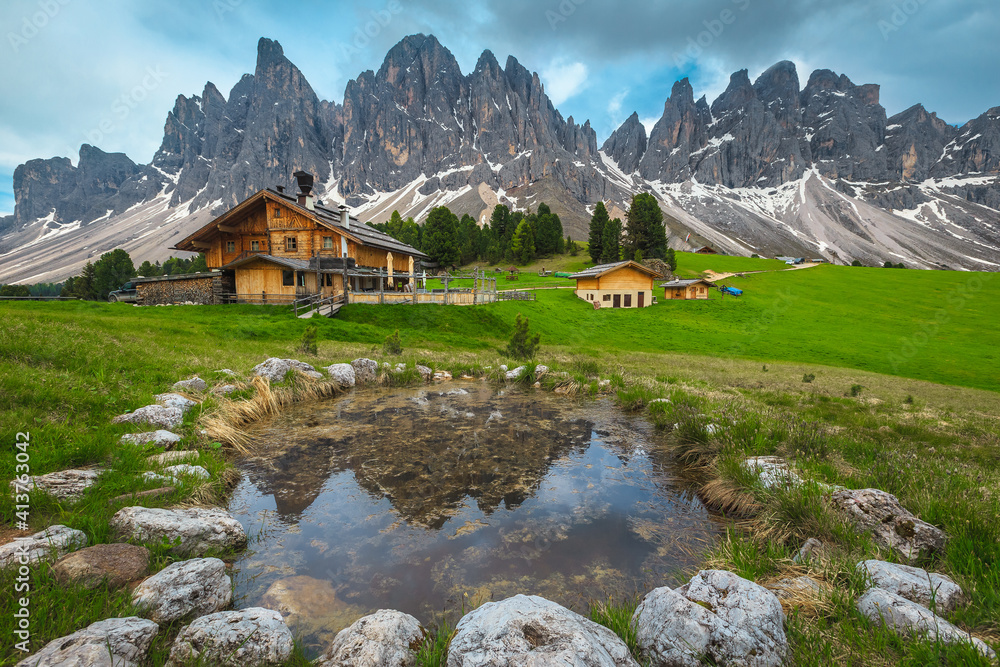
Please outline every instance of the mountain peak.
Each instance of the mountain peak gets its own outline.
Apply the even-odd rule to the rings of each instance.
[[[272,40],[261,36],[258,42],[257,57],[257,69],[266,69],[268,65],[285,59],[282,47],[276,40]]]
[[[676,106],[688,106],[694,104],[693,90],[688,77],[684,77],[673,84],[669,100]]]

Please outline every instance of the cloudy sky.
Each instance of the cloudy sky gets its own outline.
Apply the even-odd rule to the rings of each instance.
[[[746,67],[752,79],[778,59],[796,62],[802,86],[815,68],[826,68],[848,75],[855,83],[881,83],[881,101],[891,115],[920,102],[950,123],[960,124],[1000,103],[1000,4],[995,0],[457,0],[368,0],[293,3],[259,0],[4,0],[0,8],[4,36],[0,56],[5,92],[0,101],[0,214],[13,211],[12,174],[18,164],[36,157],[68,156],[76,163],[80,144],[89,142],[107,151],[124,151],[136,162],[148,162],[161,141],[164,120],[177,94],[199,94],[209,79],[226,94],[244,72],[253,72],[258,37],[276,38],[322,98],[341,102],[346,82],[365,69],[377,69],[387,50],[407,33],[432,33],[455,54],[464,72],[470,72],[483,49],[491,49],[502,64],[510,53],[539,75],[562,115],[591,121],[601,142],[634,110],[649,126],[659,115],[674,80],[689,75],[697,95],[706,94],[710,101],[724,89],[732,72]]]

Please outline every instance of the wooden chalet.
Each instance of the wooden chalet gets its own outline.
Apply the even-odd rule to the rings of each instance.
[[[672,300],[708,299],[710,290],[715,288],[715,284],[709,281],[702,279],[690,279],[686,280],[676,279],[659,285],[664,288],[664,298]]]
[[[575,293],[578,297],[594,304],[594,308],[608,307],[615,308],[640,308],[652,305],[653,301],[654,280],[663,277],[660,273],[634,261],[621,262],[598,265],[571,275],[577,282]]]
[[[346,206],[330,208],[317,203],[312,192],[313,176],[298,171],[295,175],[300,191],[297,196],[287,195],[282,187],[264,189],[251,196],[175,245],[176,250],[205,253],[208,269],[221,273],[221,282],[239,301],[285,303],[311,295],[325,297],[343,294],[346,283],[348,290],[361,292],[389,288],[395,291],[413,292],[418,261],[428,258],[423,253],[351,217]]]

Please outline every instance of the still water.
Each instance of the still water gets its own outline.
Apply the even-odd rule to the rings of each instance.
[[[586,614],[589,601],[642,593],[658,585],[678,585],[721,530],[721,524],[703,506],[663,453],[662,437],[642,418],[621,413],[608,399],[574,400],[540,391],[496,389],[484,382],[458,382],[432,388],[358,391],[322,402],[294,406],[255,430],[256,455],[238,464],[244,474],[229,507],[251,535],[251,546],[234,567],[238,605],[277,608],[312,651],[319,651],[342,628],[375,609],[391,608],[410,613],[428,625],[443,611],[454,613],[478,603],[522,593],[538,594]]]

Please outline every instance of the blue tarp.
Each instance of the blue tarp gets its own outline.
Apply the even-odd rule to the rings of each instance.
[[[735,296],[741,296],[743,292],[742,290],[735,288],[726,286],[721,289],[725,292]]]

